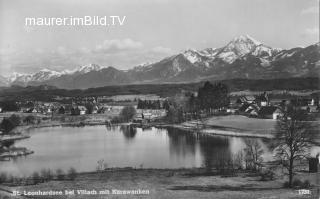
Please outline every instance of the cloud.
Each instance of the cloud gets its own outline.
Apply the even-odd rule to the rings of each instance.
[[[52,53],[56,53],[60,55],[65,55],[70,53],[70,52],[66,47],[62,46],[58,46],[57,49]]]
[[[160,46],[158,46],[151,49],[151,51],[155,53],[168,54],[169,54],[173,53],[172,49]]]
[[[129,39],[115,39],[111,40],[106,40],[98,44],[91,48],[83,47],[76,49],[60,46],[50,49],[44,49],[36,48],[23,51],[19,51],[19,53],[14,52],[11,48],[0,49],[0,55],[6,55],[4,56],[0,56],[0,62],[2,66],[0,73],[10,74],[12,71],[26,73],[33,73],[43,68],[47,68],[52,70],[61,71],[66,69],[71,70],[79,66],[91,63],[98,64],[102,66],[113,66],[119,69],[128,69],[145,62],[153,62],[158,61],[168,56],[172,55],[176,52],[169,48],[163,46],[147,47],[142,42]]]
[[[319,14],[319,6],[312,6],[314,7],[309,7],[302,10],[301,13],[302,15],[311,14]]]
[[[132,50],[139,49],[143,47],[143,45],[141,42],[135,41],[129,38],[121,40],[116,39],[103,41],[103,43],[98,45],[95,47],[94,52],[111,53],[115,53],[121,51]]]

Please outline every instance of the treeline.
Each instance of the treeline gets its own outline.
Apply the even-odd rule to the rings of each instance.
[[[166,100],[162,102],[159,100],[139,100],[141,99],[138,100],[137,109],[160,109],[167,108],[168,106],[168,101]]]
[[[8,134],[16,127],[22,124],[23,123],[28,125],[31,124],[37,124],[41,122],[42,121],[38,118],[32,115],[31,115],[24,117],[23,118],[18,115],[14,114],[13,113],[10,117],[4,118],[0,124],[0,129],[4,134]]]
[[[202,117],[202,115],[210,115],[214,113],[219,112],[228,106],[230,101],[229,94],[229,90],[226,84],[220,83],[211,84],[208,80],[203,86],[198,89],[197,96],[193,93],[187,93],[183,95],[177,95],[173,98],[169,99],[168,104],[166,107],[167,111],[167,115],[166,118],[168,122],[173,123],[179,123],[183,122],[187,120],[198,119]]]
[[[197,82],[199,83],[169,84],[150,84],[138,85],[140,84],[131,85],[109,86],[82,90],[78,89],[74,90],[59,89],[54,87],[49,87],[41,86],[35,87],[29,86],[24,88],[16,86],[8,88],[2,88],[0,91],[0,97],[4,100],[37,100],[44,101],[53,100],[55,96],[66,96],[70,97],[83,96],[104,96],[117,95],[140,94],[155,94],[164,97],[168,97],[173,96],[183,90],[192,91],[196,91],[204,82]],[[230,91],[250,90],[255,91],[285,90],[318,90],[320,87],[319,78],[315,77],[308,77],[304,78],[273,79],[239,79],[221,80],[221,84],[227,85]]]

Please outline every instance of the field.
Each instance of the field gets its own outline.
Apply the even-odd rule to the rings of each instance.
[[[223,177],[219,175],[207,175],[202,172],[195,172],[190,170],[181,169],[173,170],[141,169],[122,169],[120,170],[108,171],[97,173],[91,173],[81,174],[73,181],[68,180],[60,181],[52,181],[31,186],[17,187],[1,187],[2,189],[14,191],[37,191],[54,190],[58,191],[71,190],[79,190],[83,189],[96,191],[117,189],[122,190],[133,190],[138,189],[145,190],[149,190],[149,195],[91,195],[53,196],[33,197],[36,198],[79,198],[83,199],[92,198],[157,198],[161,199],[173,198],[180,199],[196,198],[207,199],[211,198],[224,199],[240,199],[293,198],[310,198],[311,195],[303,196],[299,194],[297,189],[290,189],[282,188],[284,180],[282,176],[274,181],[261,181],[258,175],[247,173],[241,173],[231,177]],[[299,175],[300,180],[308,179],[314,185],[316,182],[316,174],[305,173]],[[313,196],[317,194],[314,186],[310,189]],[[4,195],[10,196],[10,192],[0,192]]]
[[[276,123],[276,120],[269,119],[265,119],[249,118],[245,116],[239,115],[231,115],[227,116],[221,116],[211,117],[204,122],[208,125],[224,127],[232,128],[241,130],[252,131],[269,132],[273,131]]]

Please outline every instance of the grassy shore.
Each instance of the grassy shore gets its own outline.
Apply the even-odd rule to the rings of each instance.
[[[315,186],[308,188],[312,195],[303,196],[299,195],[298,188],[294,189],[283,188],[283,183],[285,179],[280,177],[276,180],[270,181],[261,181],[260,176],[253,173],[241,172],[231,177],[225,177],[218,175],[206,173],[204,169],[129,169],[112,169],[101,172],[81,173],[72,181],[67,180],[57,181],[57,180],[30,186],[10,187],[0,185],[0,194],[10,196],[10,198],[15,198],[10,194],[14,191],[27,192],[56,190],[55,191],[75,190],[75,195],[49,196],[35,196],[30,198],[126,198],[179,198],[183,199],[190,198],[207,198],[234,199],[283,198],[313,198],[310,196],[316,196],[317,191]],[[149,190],[149,195],[123,195],[111,194],[114,189],[119,190]],[[81,195],[77,194],[77,190],[94,190],[98,192],[104,190],[110,190],[110,195]],[[296,177],[300,179],[308,179],[314,186],[316,182],[316,174],[302,173]]]

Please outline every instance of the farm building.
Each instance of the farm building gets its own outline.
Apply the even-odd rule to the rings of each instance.
[[[275,120],[279,118],[282,114],[282,112],[278,107],[272,106],[264,106],[266,107],[261,107],[258,113],[259,117],[270,119],[274,119]]]

